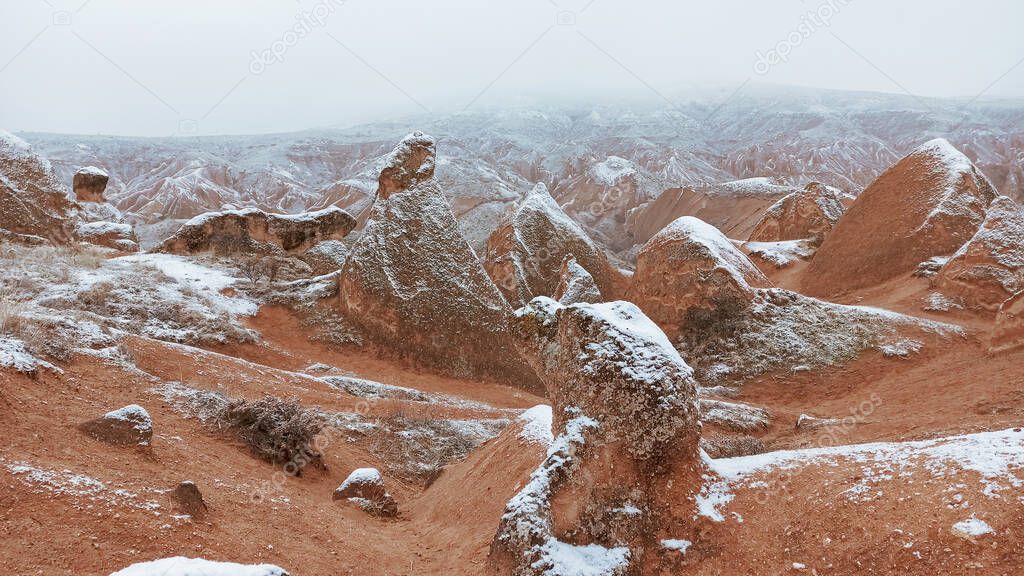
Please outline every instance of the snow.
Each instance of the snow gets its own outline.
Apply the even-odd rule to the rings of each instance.
[[[705,458],[706,463],[716,476],[705,475],[706,482],[698,499],[698,514],[720,522],[724,519],[719,509],[733,499],[730,485],[737,485],[757,473],[777,469],[790,469],[815,463],[836,464],[841,461],[849,461],[863,465],[863,475],[876,481],[894,479],[902,471],[921,468],[938,478],[962,478],[962,469],[979,473],[984,495],[998,499],[998,493],[1009,485],[1017,488],[1024,487],[1024,428],[1011,429],[928,440],[897,443],[873,443],[795,450],[786,450],[732,458],[716,459]],[[851,499],[866,490],[863,479],[850,493]]]
[[[9,336],[0,335],[0,367],[9,367],[21,372],[31,373],[41,368],[53,370],[59,372],[60,370],[51,364],[34,356],[27,350],[23,341]]]
[[[98,167],[92,166],[86,166],[81,168],[76,172],[79,174],[88,175],[92,176],[109,177],[108,173],[102,169]]]
[[[20,461],[5,465],[7,470],[22,482],[33,487],[35,492],[44,492],[55,495],[86,500],[96,504],[101,504],[112,509],[123,506],[129,506],[136,509],[150,512],[159,517],[161,505],[156,501],[142,497],[137,493],[123,489],[111,487],[99,480],[67,469],[57,470],[40,468],[25,462]],[[154,494],[160,491],[150,489]]]
[[[691,541],[683,539],[663,539],[661,542],[662,547],[669,550],[677,551],[681,554],[684,554],[692,544]]]
[[[102,221],[96,222],[86,222],[78,224],[77,229],[79,235],[86,238],[110,234],[114,234],[125,237],[130,237],[133,233],[133,229],[131,225],[122,223]]]
[[[246,565],[236,563],[212,561],[199,558],[188,558],[179,556],[134,564],[111,574],[110,576],[285,576],[289,573],[280,567],[268,564]]]
[[[809,259],[817,250],[807,239],[770,242],[748,242],[743,245],[751,253],[773,264],[780,269],[796,261]]]
[[[994,529],[985,522],[975,517],[972,517],[953,524],[952,529],[954,533],[971,538],[994,533]]]
[[[679,238],[690,244],[696,244],[702,248],[705,257],[709,259],[732,276],[739,286],[748,286],[746,278],[755,278],[760,279],[764,276],[749,259],[737,249],[733,243],[720,231],[713,226],[695,217],[689,216],[683,216],[673,221],[658,233],[654,238]]]
[[[541,571],[537,573],[544,576],[613,576],[619,574],[627,566],[629,558],[629,550],[624,547],[607,548],[594,544],[580,546],[562,542],[552,538],[540,546],[541,558],[531,566]]]
[[[105,414],[103,418],[125,421],[134,423],[137,430],[144,432],[152,430],[152,421],[150,415],[143,407],[136,404],[131,404]]]
[[[523,427],[519,435],[519,438],[529,442],[540,444],[546,446],[550,446],[554,439],[552,431],[552,411],[551,406],[542,404],[524,411],[517,419],[523,423]]]
[[[636,174],[637,170],[633,163],[623,158],[616,156],[608,156],[604,161],[593,164],[590,169],[590,174],[593,179],[602,185],[611,187],[616,185],[623,179],[632,175]]]
[[[354,485],[383,485],[383,479],[379,471],[375,468],[359,468],[350,473],[349,475],[339,488],[342,491]]]
[[[250,316],[255,315],[257,308],[256,303],[242,298],[224,296],[221,291],[234,285],[238,280],[222,271],[198,264],[194,261],[178,255],[155,253],[144,253],[125,256],[109,260],[109,265],[114,267],[144,264],[154,266],[162,273],[176,280],[181,284],[201,293],[213,303],[229,313]]]

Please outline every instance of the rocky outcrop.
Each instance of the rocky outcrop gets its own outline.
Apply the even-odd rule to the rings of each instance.
[[[109,175],[102,169],[92,166],[87,166],[79,169],[73,176],[73,191],[78,202],[104,203],[106,201],[103,195],[109,180]]]
[[[99,440],[116,445],[140,445],[149,446],[153,433],[152,419],[146,410],[141,406],[133,404],[107,413],[100,417],[80,424],[78,429]]]
[[[103,246],[126,252],[139,252],[138,238],[132,226],[125,223],[99,221],[97,222],[82,222],[76,228],[76,236],[81,240],[96,245]]]
[[[254,208],[202,214],[188,221],[173,235],[162,243],[158,251],[177,254],[190,254],[208,251],[223,253],[250,252],[269,253],[282,251],[294,254],[302,253],[322,240],[342,239],[353,230],[356,223],[353,217],[340,208],[330,207],[323,210],[292,215],[268,213]]]
[[[353,471],[347,478],[334,492],[332,498],[334,500],[345,500],[360,506],[364,510],[372,514],[385,517],[393,517],[398,515],[398,504],[386,489],[380,472],[374,468],[361,468]]]
[[[647,242],[638,254],[636,270],[626,299],[635,303],[670,336],[674,336],[686,322],[688,314],[694,309],[714,309],[724,306],[744,308],[754,297],[754,288],[768,286],[769,282],[756,266],[725,237],[720,231],[699,219],[687,216],[676,220]]]
[[[912,273],[919,263],[933,256],[951,254],[972,237],[985,217],[985,211],[997,194],[987,178],[967,158],[942,138],[926,143],[891,167],[860,194],[819,248],[803,277],[803,290],[813,295],[827,296],[876,285],[896,277]]]
[[[544,184],[538,184],[506,218],[488,240],[484,267],[509,302],[516,306],[524,305],[536,296],[552,296],[559,282],[560,265],[567,255],[573,256],[578,264],[592,275],[602,295],[608,300],[616,299],[622,291],[625,280],[617,268],[612,265],[604,251],[563,211],[549,194]]]
[[[564,305],[576,303],[597,303],[603,301],[602,295],[593,277],[581,266],[577,262],[572,255],[567,255],[563,261],[560,271],[559,283],[554,292],[553,299]]]
[[[845,211],[842,192],[837,189],[812,181],[801,191],[792,193],[784,197],[769,208],[750,234],[749,240],[755,242],[773,242],[789,240],[811,239],[813,244],[820,244],[838,221]]]
[[[74,205],[68,198],[67,191],[56,176],[49,162],[34,152],[28,144],[16,136],[0,130],[0,229],[7,232],[1,235],[14,241],[25,237],[26,242],[37,243],[36,238],[43,238],[51,242],[64,243],[71,241],[74,235]]]
[[[961,300],[968,307],[994,311],[1009,297],[1024,288],[1024,210],[1007,196],[996,198],[989,207],[984,221],[973,237],[967,242],[942,266],[934,280],[934,285],[945,295]]]
[[[566,558],[586,558],[586,565],[603,567],[601,574],[627,574],[657,562],[658,541],[692,533],[692,512],[674,515],[700,491],[703,466],[699,451],[701,428],[693,373],[659,329],[635,305],[625,302],[563,306],[548,298],[539,297],[517,312],[516,327],[521,348],[545,382],[552,405],[554,439],[545,459],[524,488],[509,501],[491,546],[490,567],[495,573],[542,574],[561,566]]]
[[[434,142],[429,136],[414,132],[400,142],[382,170],[381,193],[375,201],[370,220],[349,255],[338,279],[338,305],[340,312],[372,341],[415,362],[450,373],[467,376],[486,376],[533,389],[539,388],[539,381],[513,347],[507,326],[513,311],[484,270],[471,247],[460,234],[454,216],[438,184],[430,176],[434,162]]]
[[[999,352],[1013,349],[1024,346],[1024,289],[1003,302],[997,313],[995,324],[990,337],[989,346],[990,352]]]

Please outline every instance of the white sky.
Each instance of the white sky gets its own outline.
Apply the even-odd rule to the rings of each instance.
[[[556,97],[598,102],[614,96],[661,97],[694,87],[735,87],[746,81],[941,96],[1024,97],[1024,4],[1018,0],[844,0],[706,1],[639,0],[439,0],[431,3],[395,0],[0,0],[0,128],[17,131],[154,135],[274,132],[369,121],[420,112],[449,112],[500,101]],[[776,48],[789,51],[786,61],[755,68],[758,56]],[[285,36],[301,24],[298,15],[313,11],[327,14],[318,23],[307,20],[302,37]],[[281,58],[266,65],[254,64],[253,54],[272,49],[276,44]],[[818,13],[817,24],[805,18]]]

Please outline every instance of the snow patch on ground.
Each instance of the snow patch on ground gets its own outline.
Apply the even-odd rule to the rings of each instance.
[[[0,367],[7,367],[12,368],[19,372],[29,373],[33,373],[41,368],[61,372],[59,368],[45,361],[34,356],[27,350],[24,342],[12,337],[0,335]]]
[[[550,405],[539,405],[525,411],[519,415],[518,420],[523,422],[523,428],[518,437],[528,442],[537,443],[546,446],[550,446],[554,439],[552,431],[552,410]]]
[[[103,482],[89,476],[66,469],[62,470],[42,469],[20,461],[5,465],[6,469],[16,478],[25,484],[30,486],[37,492],[44,492],[56,495],[88,500],[95,504],[103,504],[110,508],[129,506],[140,510],[151,511],[159,516],[160,503],[154,500],[144,498],[137,493],[121,489],[112,488]]]
[[[111,576],[287,576],[287,572],[280,567],[268,564],[246,565],[236,563],[211,561],[199,558],[188,558],[179,556],[134,564],[111,574]]]
[[[808,259],[814,255],[816,249],[807,239],[770,242],[747,242],[744,246],[751,254],[773,264],[778,268],[783,268],[795,262]]]

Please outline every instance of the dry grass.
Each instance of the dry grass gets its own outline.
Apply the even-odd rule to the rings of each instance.
[[[0,300],[0,334],[16,334],[20,332],[24,322],[23,315],[24,307],[23,303],[5,299]]]
[[[269,395],[256,401],[238,400],[229,403],[218,416],[217,423],[220,427],[230,430],[248,445],[254,454],[272,463],[286,465],[298,476],[307,465],[324,470],[322,455],[315,447],[315,438],[324,429],[325,419],[318,412],[305,409],[295,400],[283,400]]]

